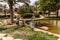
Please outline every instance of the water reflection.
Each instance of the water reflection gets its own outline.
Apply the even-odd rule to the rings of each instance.
[[[50,24],[51,24],[48,31],[53,33],[60,34],[60,20],[38,20],[38,22],[48,23],[47,24],[49,23]],[[35,26],[37,21],[29,21],[29,23],[26,23],[33,27],[35,27],[34,24]],[[41,24],[40,23],[40,25],[41,25]],[[43,25],[44,25],[44,24],[43,23]],[[51,25],[52,25],[52,26],[51,27]]]
[[[52,29],[48,30],[49,31],[55,33],[60,34],[60,20],[50,20],[52,25],[53,25],[55,26],[50,28]]]

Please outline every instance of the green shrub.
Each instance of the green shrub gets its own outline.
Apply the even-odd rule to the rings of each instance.
[[[23,15],[28,12],[22,7],[20,7],[17,9],[17,13],[21,15]]]
[[[20,38],[20,34],[17,34],[17,33],[12,36],[16,39]]]
[[[35,14],[35,17],[39,18],[39,14]]]
[[[24,14],[22,15],[24,19],[25,18],[30,18],[34,15],[29,13],[28,14]]]
[[[3,15],[0,15],[0,18],[10,17],[10,15],[5,15],[7,16]]]
[[[5,18],[5,15],[0,15],[0,18]]]

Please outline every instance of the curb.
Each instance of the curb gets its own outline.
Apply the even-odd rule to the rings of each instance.
[[[50,35],[57,36],[59,38],[56,40],[60,40],[60,35],[56,34],[46,31],[36,28],[33,28],[34,31],[39,31],[44,33],[48,33]]]

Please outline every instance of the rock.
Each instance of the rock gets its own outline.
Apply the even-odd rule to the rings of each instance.
[[[34,31],[42,31],[40,29],[34,28]]]
[[[44,30],[48,30],[49,28],[45,26],[41,26],[43,27],[39,27]]]
[[[23,40],[21,39],[13,39],[16,40]]]
[[[44,16],[40,15],[40,19],[46,18]]]
[[[11,25],[11,21],[7,21],[7,25]]]
[[[3,25],[1,21],[0,24],[1,25]]]
[[[2,38],[7,34],[0,34],[0,38]]]
[[[56,40],[60,40],[60,38],[58,39]]]
[[[19,21],[19,24],[20,26],[24,24],[23,23],[22,21]]]
[[[7,21],[2,21],[3,26],[4,25],[7,25]]]
[[[2,40],[14,40],[14,38],[12,37],[7,36],[9,37],[3,37]]]

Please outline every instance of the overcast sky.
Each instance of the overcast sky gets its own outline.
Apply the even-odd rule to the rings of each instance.
[[[29,0],[31,1],[30,5],[34,5],[34,3],[38,0]],[[0,2],[0,4],[7,5],[8,8],[8,4],[5,2]],[[23,5],[23,3],[18,3],[21,5]],[[16,8],[18,6],[17,4]]]
[[[29,0],[32,2],[30,4],[32,5],[38,0]]]

